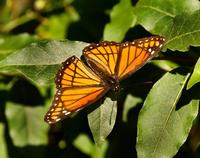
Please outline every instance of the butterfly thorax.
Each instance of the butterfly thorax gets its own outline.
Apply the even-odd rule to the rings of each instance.
[[[110,88],[115,92],[119,92],[120,88],[119,82],[115,77],[111,76],[105,78],[104,77],[105,81]]]

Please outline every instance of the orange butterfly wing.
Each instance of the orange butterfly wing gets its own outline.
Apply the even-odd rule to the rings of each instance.
[[[92,44],[83,49],[83,56],[84,56],[89,66],[91,61],[96,64],[98,68],[99,68],[111,76],[115,75],[115,71],[117,63],[119,56],[120,48],[120,44],[115,42],[109,42],[105,41],[97,44]],[[92,66],[90,66],[91,68],[92,70]]]
[[[116,74],[120,80],[132,74],[147,63],[150,60],[157,55],[160,51],[165,41],[165,38],[160,36],[151,36],[153,37],[144,38],[136,40],[132,42],[130,42],[122,43],[121,48],[120,56],[117,64]]]
[[[151,36],[153,37],[144,38],[136,40],[132,42],[121,43],[109,42],[103,42],[96,44],[92,44],[87,47],[83,50],[83,54],[86,59],[86,60],[89,64],[91,60],[93,62],[91,63],[96,63],[97,67],[99,67],[105,71],[111,76],[116,76],[114,77],[120,80],[130,75],[136,71],[144,65],[152,58],[157,55],[165,41],[165,38],[160,36]]]
[[[63,67],[62,68],[58,73],[56,79],[57,90],[56,94],[54,98],[53,104],[45,116],[45,121],[50,124],[55,123],[63,119],[73,112],[78,110],[94,102],[104,95],[109,89],[109,87],[106,87],[101,79],[83,64],[79,59],[74,56],[70,58],[69,58],[63,63]]]

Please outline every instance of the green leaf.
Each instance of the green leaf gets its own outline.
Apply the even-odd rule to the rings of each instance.
[[[3,158],[8,158],[9,157],[8,154],[6,144],[4,133],[5,129],[3,124],[1,122],[0,125],[0,142],[1,146],[0,144],[0,149],[1,153],[0,151],[0,157]]]
[[[192,126],[193,121],[196,117],[198,113],[198,100],[193,100],[188,104],[182,107],[178,110],[175,109],[187,80],[189,75],[183,75],[178,73],[174,71],[165,75],[154,85],[146,99],[143,107],[139,115],[138,125],[137,146],[137,150],[138,158],[162,158],[160,157],[170,158],[174,156],[177,152],[182,144],[185,142],[190,130]]]
[[[164,70],[166,71],[170,71],[174,69],[179,67],[180,66],[176,63],[169,60],[154,60],[150,63],[152,63],[158,67],[159,67]]]
[[[34,12],[31,11],[21,16],[16,15],[19,16],[15,18],[11,18],[10,12],[12,12],[12,14],[15,14],[15,8],[14,11],[12,7],[10,7],[5,9],[9,9],[6,12],[9,14],[5,16],[9,16],[5,19],[4,24],[3,26],[2,24],[1,31],[2,32],[8,33],[10,32],[21,25],[22,25],[31,21],[35,20],[37,18],[38,14]],[[18,1],[17,4],[16,2],[15,4],[16,0],[12,5],[19,5]]]
[[[200,20],[196,20],[199,19],[200,19],[200,10],[197,11],[191,14],[187,13],[184,13],[180,15],[176,16],[173,22],[173,27],[170,28],[165,34],[165,35],[168,39],[167,43],[166,41],[167,48],[171,49],[172,50],[187,51],[190,45],[191,46],[200,46]]]
[[[33,107],[23,106],[15,103],[9,102],[6,105],[6,115],[8,122],[9,129],[9,133],[11,137],[14,144],[14,145],[22,147],[22,146],[33,145],[42,145],[47,144],[47,136],[48,126],[43,120],[43,116],[45,112],[43,107]]]
[[[196,19],[200,19],[200,2],[197,0],[190,0],[192,1],[184,0],[172,0],[174,1],[168,0],[163,1],[157,0],[140,0],[134,9],[134,13],[137,15],[137,23],[140,24],[147,30],[153,34],[159,34],[164,36],[167,38],[166,47],[172,50],[186,51],[189,46],[200,46],[200,21]]]
[[[116,5],[115,5],[110,14],[110,16],[111,22],[106,25],[104,31],[103,39],[106,40],[112,41],[112,40],[120,42],[121,41],[122,41],[125,36],[125,35],[129,28],[136,24],[136,17],[133,13],[133,8],[131,2],[131,0],[122,0]]]
[[[19,49],[24,47],[29,44],[36,41],[37,40],[36,36],[33,36],[26,33],[22,34],[16,35],[5,36],[1,36],[0,39],[0,59],[2,59],[8,55],[8,54],[13,52]]]
[[[113,128],[115,123],[117,112],[117,103],[116,101],[112,101],[110,98],[106,98],[103,104],[88,114],[88,116],[89,126],[93,135],[94,140],[97,145],[100,146],[102,145],[108,135],[109,135]]]
[[[6,70],[10,68],[12,73],[15,70],[20,72],[31,80],[41,85],[43,84],[47,84],[50,82],[52,82],[59,67],[61,63],[71,56],[74,55],[80,56],[82,52],[82,50],[86,45],[86,43],[80,42],[74,42],[66,40],[64,41],[44,41],[36,43],[34,43],[30,45],[25,48],[15,52],[8,56],[4,59],[0,61],[0,65],[1,71]]]
[[[127,97],[124,104],[123,115],[122,116],[123,118],[121,119],[125,122],[127,122],[128,118],[128,113],[130,109],[134,108],[138,104],[142,103],[142,99],[141,98],[130,95],[127,95]]]
[[[200,4],[198,0],[189,0],[191,1],[185,0],[172,0],[174,1],[168,0],[140,0],[134,9],[134,12],[137,16],[137,23],[141,24],[145,29],[153,33],[166,32],[171,26],[172,22],[175,17],[175,16],[187,11],[188,12],[193,12],[199,9],[200,9]]]
[[[189,89],[194,85],[199,82],[200,82],[200,58],[199,58],[196,64],[193,72],[189,80],[187,85],[187,89]]]
[[[73,144],[75,145],[73,146],[76,146],[79,150],[88,155],[91,153],[94,147],[94,144],[93,143],[88,136],[84,134],[80,134],[75,140]]]
[[[36,30],[37,33],[40,37],[48,39],[64,39],[67,33],[68,28],[72,22],[74,22],[78,20],[78,16],[74,9],[72,8],[70,8],[66,10],[67,11],[61,14],[50,16],[47,20],[46,18],[40,26],[39,24],[39,26]],[[62,25],[61,23],[62,21]]]
[[[107,142],[103,144],[104,145],[100,148],[95,145],[90,139],[87,135],[83,134],[80,134],[75,140],[73,143],[75,147],[76,147],[82,152],[88,155],[92,158],[104,158],[105,156],[106,150],[108,146],[108,143]]]

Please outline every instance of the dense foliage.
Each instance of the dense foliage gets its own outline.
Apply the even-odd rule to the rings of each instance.
[[[0,116],[0,158],[7,158],[38,158],[85,157],[99,158],[108,157],[112,158],[131,157],[145,158],[200,157],[200,123],[199,119],[200,75],[200,2],[196,0],[140,0],[136,1],[126,0],[115,1],[111,0],[61,0],[57,1],[51,0],[0,0],[0,7]],[[167,38],[167,42],[159,56],[146,65],[132,76],[121,83],[122,89],[115,99],[111,99],[114,94],[110,92],[107,97],[75,114],[72,118],[68,118],[61,122],[51,126],[44,122],[43,118],[51,104],[55,91],[54,78],[60,64],[72,55],[81,56],[83,48],[89,43],[105,40],[121,42],[128,41],[151,35],[161,35]]]

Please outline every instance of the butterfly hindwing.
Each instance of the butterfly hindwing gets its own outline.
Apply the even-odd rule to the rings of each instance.
[[[102,80],[89,69],[84,65],[84,63],[74,56],[70,58],[69,58],[63,63],[63,67],[62,68],[58,73],[56,79],[57,91],[53,101],[53,104],[45,116],[45,121],[51,124],[59,121],[63,119],[69,115],[73,112],[78,110],[94,102],[101,97],[107,92],[109,88],[104,85]]]

